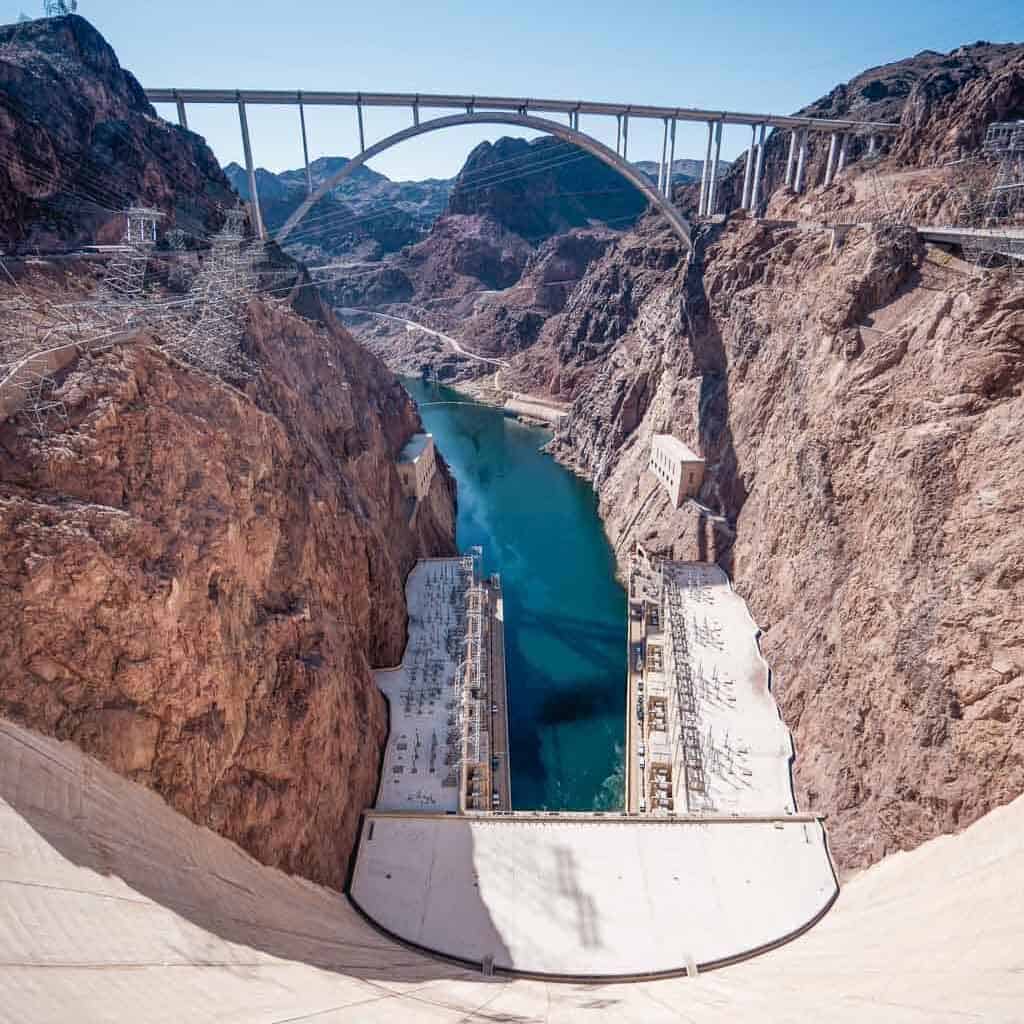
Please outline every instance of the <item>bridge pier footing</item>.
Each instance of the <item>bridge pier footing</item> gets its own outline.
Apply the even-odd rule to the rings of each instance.
[[[254,165],[252,155],[245,104],[243,100],[238,99],[238,108],[244,155],[249,185],[250,199],[253,214],[254,228],[258,238],[263,241],[266,237],[260,206]]]
[[[304,113],[304,105],[301,100],[300,95],[299,107],[301,131],[304,159],[305,174],[307,186],[307,195],[312,195],[313,189],[309,164],[307,134]]]
[[[715,208],[721,145],[723,123],[719,120],[715,126],[715,145],[714,154],[710,171],[708,188],[707,215],[710,216],[714,214]]]
[[[750,212],[756,216],[759,208],[763,184],[766,125],[762,123],[760,127],[758,144],[751,191]]]
[[[669,119],[665,117],[663,127],[663,140],[660,165],[659,170],[658,189],[661,194],[665,194],[666,189],[667,173],[666,168],[669,128]]]
[[[670,152],[667,177],[665,185],[665,197],[671,201],[672,197],[672,185],[671,181],[674,162],[674,158],[676,135],[676,122],[673,118],[671,122],[670,139]]]
[[[837,175],[842,172],[845,167],[846,162],[850,135],[847,131],[842,134],[836,171]]]
[[[177,94],[177,90],[175,90],[175,99],[179,126],[188,129],[188,125],[185,104],[181,97]]]
[[[830,141],[824,183],[826,187],[831,186],[835,176],[835,169],[838,152],[838,134],[833,132],[830,137]]]

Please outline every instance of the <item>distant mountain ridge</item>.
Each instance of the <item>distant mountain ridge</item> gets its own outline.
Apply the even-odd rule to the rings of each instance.
[[[450,179],[429,179],[422,181],[396,182],[362,164],[330,191],[311,213],[292,243],[292,248],[304,259],[328,258],[354,251],[373,258],[395,251],[420,239],[445,210],[452,184]],[[305,168],[299,168],[276,173],[257,167],[255,174],[261,209],[267,228],[272,232],[279,228],[306,197],[307,187]],[[316,189],[349,162],[348,156],[326,156],[310,162],[310,177]],[[251,198],[247,171],[234,161],[224,167],[225,174],[243,200]]]
[[[682,158],[672,161],[671,179],[672,185],[687,184],[701,179],[704,161],[697,159]],[[634,161],[634,166],[650,177],[652,181],[656,182],[659,174],[659,162],[650,160]],[[731,166],[730,161],[720,160],[718,167],[718,174],[720,178],[725,176]]]
[[[447,210],[449,214],[486,215],[529,242],[537,242],[573,229],[601,223],[621,229],[632,226],[647,207],[647,198],[609,166],[587,152],[554,137],[544,136],[531,140],[507,137],[480,143],[470,153],[454,184]]]

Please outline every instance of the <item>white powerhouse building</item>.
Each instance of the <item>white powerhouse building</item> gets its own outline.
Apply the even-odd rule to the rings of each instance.
[[[684,499],[697,494],[703,480],[705,461],[682,442],[671,434],[654,434],[652,440],[649,468],[666,488],[675,507],[679,507]]]

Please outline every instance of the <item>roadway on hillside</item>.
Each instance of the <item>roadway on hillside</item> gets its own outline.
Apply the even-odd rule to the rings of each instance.
[[[506,360],[484,356],[466,349],[458,340],[444,333],[411,319],[355,307],[342,307],[337,311],[342,315],[364,315],[404,324],[429,334],[448,344],[460,355],[500,367],[508,367],[512,364]]]

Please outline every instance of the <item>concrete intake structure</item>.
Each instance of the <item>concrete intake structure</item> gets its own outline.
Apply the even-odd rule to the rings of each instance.
[[[652,438],[648,468],[656,476],[666,489],[674,507],[679,508],[686,497],[692,497],[698,493],[703,481],[705,461],[681,441],[669,434],[655,434]]]
[[[766,685],[767,671],[752,642],[755,628],[743,603],[713,567],[686,567],[680,588],[699,572],[691,597],[700,608],[699,640],[713,646],[725,641],[710,625],[706,602],[733,646],[721,662],[735,680],[735,710],[702,705],[696,717],[650,738],[649,813],[511,811],[501,583],[480,580],[474,557],[419,561],[408,578],[409,643],[400,667],[376,673],[389,702],[390,728],[376,808],[366,811],[351,883],[351,898],[368,919],[405,943],[481,968],[561,978],[590,979],[677,974],[753,955],[807,929],[829,909],[838,891],[820,819],[795,812],[788,769],[793,747]],[[688,755],[694,723],[709,733],[699,776]],[[676,765],[676,805],[661,799],[661,765]],[[664,622],[686,629],[672,583],[667,585]],[[717,687],[733,684],[712,667],[710,646],[702,658]],[[665,653],[672,672],[690,654],[681,648]]]
[[[414,566],[405,584],[409,615],[408,641],[400,666],[376,671],[376,679],[389,704],[389,732],[375,807],[380,811],[452,814],[470,811],[505,811],[510,809],[503,628],[503,597],[499,578],[480,577],[479,553],[461,557],[423,559]],[[416,435],[411,443],[423,458],[432,448],[431,435]]]
[[[407,494],[419,501],[423,500],[428,494],[435,470],[436,458],[433,436],[428,433],[417,433],[412,436],[401,451],[398,464],[398,473]]]

